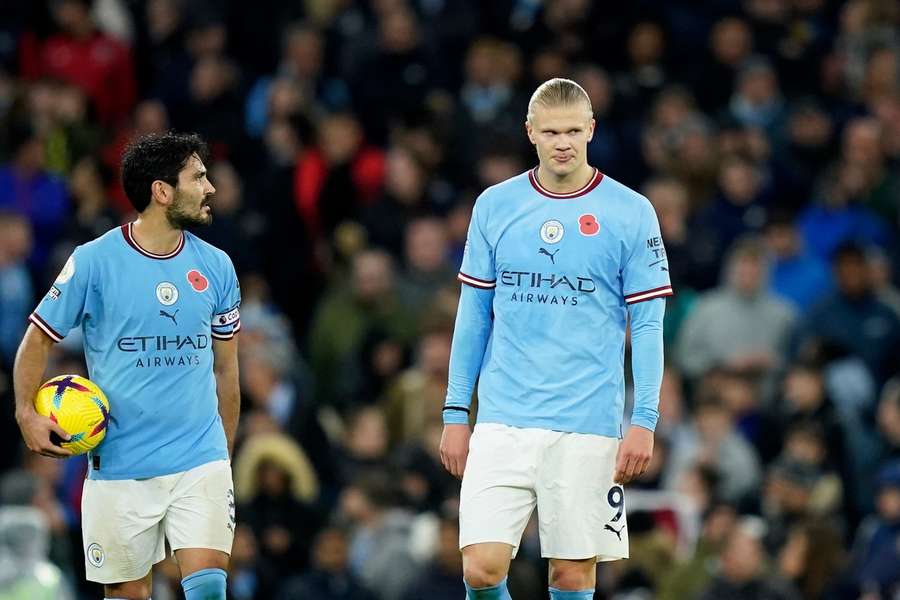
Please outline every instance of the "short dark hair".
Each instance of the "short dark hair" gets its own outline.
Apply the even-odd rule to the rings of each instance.
[[[208,149],[206,144],[197,134],[169,132],[164,134],[150,134],[133,141],[123,153],[122,170],[122,182],[125,192],[131,203],[139,213],[144,211],[151,202],[151,184],[157,179],[177,187],[179,173],[185,166],[191,157],[195,155],[205,163],[208,157]]]

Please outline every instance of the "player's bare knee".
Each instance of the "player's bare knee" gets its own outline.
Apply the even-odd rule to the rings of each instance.
[[[105,586],[105,596],[111,598],[120,598],[124,600],[150,600],[152,592],[150,581],[145,580],[141,580]]]
[[[596,582],[596,563],[594,559],[584,561],[550,561],[549,576],[550,586],[561,590],[575,590],[594,589]]]
[[[481,588],[494,586],[500,583],[507,575],[506,569],[500,565],[494,565],[487,563],[482,564],[474,560],[472,563],[464,564],[463,576],[466,583],[473,588]]]
[[[471,587],[476,588],[490,587],[498,584],[506,577],[509,566],[507,561],[498,560],[488,553],[468,552],[464,552],[463,557],[463,573],[464,579]]]

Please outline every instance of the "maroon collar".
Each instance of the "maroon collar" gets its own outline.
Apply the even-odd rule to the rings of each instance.
[[[183,232],[175,249],[169,253],[161,254],[151,253],[140,246],[134,237],[132,229],[133,223],[130,222],[121,226],[121,230],[126,242],[139,253],[149,258],[160,260],[171,259],[180,253],[184,246],[185,240],[185,236]]]
[[[537,176],[538,167],[529,171],[528,176],[531,185],[541,194],[554,199],[569,199],[581,196],[591,191],[599,184],[603,177],[603,174],[598,169],[594,168],[594,174],[587,184],[581,188],[572,192],[566,193],[555,193],[548,190],[541,185]]]

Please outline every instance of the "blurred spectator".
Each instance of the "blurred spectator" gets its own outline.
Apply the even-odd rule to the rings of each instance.
[[[792,600],[801,598],[791,585],[767,572],[767,556],[761,542],[764,526],[759,520],[751,517],[744,517],[735,525],[719,555],[720,561],[719,573],[700,596],[700,600],[717,600],[723,598],[734,600]]]
[[[900,379],[894,378],[885,384],[877,411],[877,425],[883,441],[884,449],[883,453],[886,460],[900,459]]]
[[[361,253],[354,257],[350,284],[335,285],[320,303],[313,321],[310,336],[310,352],[312,365],[317,375],[317,397],[322,402],[339,406],[348,406],[362,399],[357,396],[362,385],[364,365],[361,360],[363,345],[368,338],[377,332],[387,336],[387,340],[404,341],[411,335],[414,326],[400,302],[395,289],[393,263],[384,251],[370,250]]]
[[[33,287],[24,261],[30,253],[31,241],[31,233],[28,221],[17,213],[1,210],[0,215],[0,363],[12,368],[16,352],[27,324],[27,318],[32,309]]]
[[[843,164],[857,169],[862,182],[858,200],[864,205],[890,223],[897,223],[900,215],[900,179],[895,169],[888,168],[883,146],[883,130],[878,120],[873,117],[861,117],[851,120],[846,126],[843,133],[841,159]]]
[[[862,359],[877,381],[883,382],[900,368],[897,362],[889,359],[900,351],[900,319],[893,310],[878,299],[873,293],[870,275],[863,248],[849,242],[836,251],[832,262],[837,291],[811,310],[799,330],[799,342],[802,346],[817,339],[836,344],[848,352]]]
[[[71,587],[59,568],[47,560],[50,540],[47,525],[43,515],[35,508],[16,506],[3,506],[0,510],[0,600],[18,600],[26,598],[30,600],[72,600],[74,596]]]
[[[68,179],[69,189],[74,211],[73,218],[67,223],[65,237],[76,245],[89,242],[117,226],[120,221],[118,215],[111,210],[108,203],[103,171],[99,162],[92,156],[88,156],[75,163]]]
[[[694,406],[694,419],[691,427],[672,440],[671,456],[667,470],[666,486],[670,489],[677,488],[681,478],[688,476],[696,466],[710,467],[720,476],[716,492],[720,498],[730,502],[739,502],[758,489],[761,481],[761,472],[759,460],[752,446],[735,431],[732,415],[715,392],[708,389],[703,391]]]
[[[413,366],[400,374],[388,389],[383,401],[391,439],[393,444],[406,443],[421,439],[423,434],[428,427],[435,424],[442,424],[442,415],[443,399],[446,394],[448,370],[452,332],[442,328],[424,332],[419,341],[416,361]]]
[[[30,79],[46,76],[55,77],[71,82],[85,91],[91,99],[100,123],[106,126],[117,126],[128,116],[136,100],[136,88],[132,55],[129,48],[118,40],[98,30],[91,12],[93,0],[59,0],[51,4],[52,14],[61,32],[40,43],[32,37],[26,39],[21,58],[21,67],[23,75]]]
[[[689,559],[678,564],[667,573],[658,586],[658,600],[680,600],[696,596],[708,586],[713,576],[711,567],[720,553],[735,524],[737,515],[733,506],[726,504],[717,504],[710,507],[704,517],[701,535],[696,548]]]
[[[439,522],[437,546],[435,557],[431,563],[426,566],[412,583],[410,587],[402,596],[403,600],[456,600],[465,594],[465,588],[463,584],[462,557],[459,551],[459,535],[458,514],[443,515]]]
[[[422,28],[414,12],[402,3],[396,5],[378,15],[377,47],[362,60],[353,76],[352,85],[362,120],[377,139],[384,139],[386,127],[418,113],[425,104],[429,90],[433,87],[440,72],[440,65],[422,37]]]
[[[368,472],[383,470],[387,465],[389,443],[388,430],[383,412],[378,406],[365,406],[357,409],[348,416],[345,437],[339,456],[339,463],[338,467],[340,479],[344,484],[351,484]]]
[[[646,20],[636,23],[629,32],[625,43],[628,65],[616,81],[617,92],[622,96],[629,113],[636,116],[643,113],[667,82],[668,78],[664,62],[666,47],[665,34],[660,23]]]
[[[900,582],[900,571],[896,567],[900,562],[900,462],[894,460],[883,465],[879,471],[876,483],[877,496],[876,503],[876,514],[869,517],[860,525],[853,546],[849,579],[856,592],[874,592],[886,595],[895,592]]]
[[[694,80],[694,86],[700,93],[698,100],[704,109],[714,114],[728,103],[739,69],[749,57],[753,49],[753,34],[745,19],[735,16],[729,16],[718,20],[712,27],[709,38],[710,57],[705,65],[689,76]],[[723,84],[712,86],[702,84],[711,79]]]
[[[770,201],[763,174],[760,168],[747,159],[737,156],[723,158],[719,168],[718,193],[712,204],[699,213],[694,224],[694,235],[712,246],[715,257],[723,255],[735,240],[744,235],[760,233],[767,219]]]
[[[408,147],[392,146],[387,153],[383,195],[378,200],[362,211],[362,222],[369,234],[369,238],[372,245],[386,249],[395,257],[399,258],[403,252],[404,235],[409,223],[415,218],[430,214],[431,210],[428,186],[428,176],[422,163]]]
[[[720,259],[713,239],[708,237],[699,239],[691,221],[691,206],[686,187],[678,179],[672,178],[656,178],[649,181],[641,191],[652,203],[659,219],[660,228],[665,245],[672,285],[679,290],[679,296],[687,287],[696,290],[704,290],[714,285],[718,279],[716,275],[716,268]],[[665,336],[673,336],[679,325],[680,321],[670,329],[668,321],[664,330]]]
[[[310,541],[321,525],[321,518],[313,506],[318,494],[318,480],[307,457],[295,442],[286,436],[275,433],[256,435],[244,444],[235,466],[235,492],[238,505],[236,513],[241,515],[241,522],[249,525],[258,541],[260,555],[281,577],[306,567],[309,557]]]
[[[808,98],[797,103],[790,112],[785,129],[786,141],[777,151],[778,159],[773,166],[776,174],[776,193],[780,203],[795,211],[806,205],[813,194],[816,178],[832,158],[832,142],[836,128],[833,120],[817,100]]]
[[[63,229],[69,203],[63,181],[45,171],[45,156],[41,137],[28,123],[16,123],[10,132],[12,161],[0,168],[0,208],[15,211],[28,218],[31,224],[34,242],[29,260],[29,265],[33,274],[43,279],[43,270],[52,249]]]
[[[778,555],[777,560],[779,575],[792,582],[804,599],[812,600],[830,596],[835,592],[837,575],[844,566],[842,541],[835,529],[824,522],[810,521],[792,528],[784,545]]]
[[[239,522],[236,527],[229,564],[228,587],[229,596],[237,600],[252,600],[256,598],[272,598],[274,594],[274,588],[279,580],[272,564],[260,556],[258,542],[250,526],[243,524]],[[239,516],[241,522],[243,517]]]
[[[270,118],[290,118],[295,112],[322,109],[333,111],[347,107],[350,100],[349,91],[342,80],[329,77],[324,73],[325,61],[325,41],[321,31],[306,23],[298,22],[286,26],[283,33],[281,59],[276,76],[264,76],[259,78],[247,94],[246,117],[248,133],[255,137],[261,137]]]
[[[900,316],[900,291],[892,280],[893,265],[887,254],[879,248],[874,247],[867,250],[867,262],[873,290],[878,299],[890,307]]]
[[[350,543],[349,556],[350,571],[355,575],[382,600],[400,600],[404,592],[411,584],[416,572],[414,560],[410,553],[410,529],[413,521],[410,514],[396,507],[393,485],[383,472],[371,471],[366,475],[345,488],[340,500],[340,513],[352,523],[353,533]]]
[[[321,120],[317,133],[317,145],[302,152],[296,166],[294,185],[294,198],[297,209],[308,229],[315,236],[321,235],[328,241],[336,226],[348,219],[358,219],[363,207],[372,203],[377,197],[385,176],[385,157],[384,152],[368,143],[358,120],[351,113],[335,113]]]
[[[874,244],[883,246],[887,244],[889,236],[886,226],[878,217],[861,203],[867,190],[866,168],[863,164],[840,161],[824,172],[816,192],[817,201],[809,204],[800,215],[797,224],[803,236],[806,248],[824,259],[830,259],[842,244],[853,242],[866,245]]]
[[[232,163],[220,160],[209,167],[209,179],[217,189],[211,201],[213,219],[211,223],[197,232],[202,239],[227,252],[238,272],[247,272],[255,270],[259,261],[256,254],[256,242],[262,226],[259,214],[249,209],[246,205],[244,194],[244,183]]]
[[[849,466],[846,462],[847,450],[844,427],[841,419],[827,390],[823,370],[817,365],[807,362],[795,362],[789,366],[782,382],[780,397],[776,402],[778,424],[774,426],[781,429],[773,438],[786,442],[785,436],[790,428],[806,424],[813,425],[821,430],[821,434],[827,441],[826,453],[821,462],[844,473]],[[768,461],[776,455],[767,453],[763,456]],[[771,448],[777,452],[781,448]]]
[[[349,568],[349,546],[347,533],[344,529],[334,526],[329,526],[322,530],[313,541],[313,549],[311,561],[311,569],[301,575],[290,578],[285,582],[276,596],[276,600],[305,600],[311,598],[319,600],[376,600],[376,596],[363,586]]]
[[[773,67],[767,59],[758,56],[750,58],[742,64],[737,76],[734,94],[729,103],[729,114],[744,126],[761,128],[773,137],[779,133],[784,117],[784,106],[779,87],[778,77]]]
[[[712,367],[720,365],[750,374],[767,374],[784,355],[794,321],[794,314],[789,306],[766,291],[767,265],[763,247],[755,240],[743,240],[736,243],[729,255],[724,273],[727,282],[719,288],[702,295],[682,327],[677,344],[678,359],[685,374],[692,378],[697,377]]]
[[[806,252],[803,241],[792,220],[788,215],[776,214],[769,219],[765,229],[765,241],[771,255],[770,286],[773,293],[793,303],[799,313],[805,312],[832,290],[831,274],[826,263],[816,256]]]
[[[405,235],[405,267],[399,278],[398,285],[398,293],[404,306],[411,307],[418,317],[429,307],[436,292],[455,279],[456,270],[447,263],[448,250],[446,226],[443,221],[434,217],[425,217],[412,220],[407,227]]]

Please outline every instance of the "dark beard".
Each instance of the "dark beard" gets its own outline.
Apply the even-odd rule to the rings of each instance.
[[[183,208],[183,203],[180,198],[176,195],[176,199],[166,210],[166,218],[171,227],[175,229],[188,229],[193,227],[209,225],[212,220],[212,214],[205,214],[202,210],[203,204],[201,204],[201,210],[199,214],[195,215],[187,213]]]

